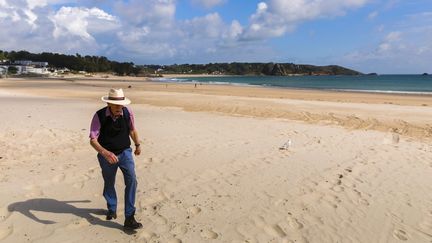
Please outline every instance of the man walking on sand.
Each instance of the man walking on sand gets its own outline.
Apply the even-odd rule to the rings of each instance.
[[[135,172],[135,166],[132,153],[130,137],[135,144],[134,155],[140,155],[141,151],[138,134],[134,122],[134,116],[130,108],[124,107],[132,102],[125,97],[122,89],[110,89],[108,95],[101,97],[102,101],[106,102],[107,106],[97,111],[93,117],[90,130],[90,145],[98,152],[97,157],[101,168],[104,181],[104,186],[103,195],[106,199],[108,210],[106,220],[117,219],[117,197],[115,189],[115,181],[117,169],[120,168],[123,174],[125,183],[125,216],[124,227],[128,229],[135,229],[142,228],[142,224],[136,221],[134,217],[135,213],[135,199],[137,183]]]

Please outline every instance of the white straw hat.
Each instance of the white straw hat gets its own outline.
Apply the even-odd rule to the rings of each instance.
[[[101,100],[108,103],[119,105],[127,105],[131,103],[131,102],[132,101],[125,97],[122,89],[110,89],[108,95],[109,96],[105,96],[101,97]]]

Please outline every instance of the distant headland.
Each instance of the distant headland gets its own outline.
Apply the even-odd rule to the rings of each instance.
[[[112,61],[103,56],[83,56],[79,54],[73,55],[69,55],[45,52],[37,54],[26,51],[0,51],[0,75],[5,75],[28,74],[32,71],[37,72],[37,74],[48,75],[59,72],[86,73],[108,73],[121,76],[161,77],[170,74],[189,74],[193,75],[198,74],[221,75],[258,75],[281,76],[326,75],[361,75],[363,73],[337,65],[317,66],[304,64],[284,63],[249,63],[243,62],[221,63],[197,64],[150,65],[136,65],[132,62],[122,62]]]

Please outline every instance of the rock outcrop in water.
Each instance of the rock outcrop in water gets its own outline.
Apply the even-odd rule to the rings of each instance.
[[[263,69],[261,73],[265,75],[280,76],[297,75],[295,74],[306,75],[358,75],[362,74],[362,73],[336,65],[323,66],[303,65],[299,65],[291,63],[286,64],[274,63],[266,64],[266,68]]]
[[[150,65],[143,67],[149,70],[158,70],[159,73],[164,74],[207,74],[230,75],[263,75],[278,76],[311,75],[363,75],[360,72],[339,66],[336,65],[322,66],[307,65],[290,63],[212,63],[208,64],[194,64],[168,65],[162,66]]]

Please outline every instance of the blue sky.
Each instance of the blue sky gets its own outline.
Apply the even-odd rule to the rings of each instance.
[[[13,50],[26,50],[37,53],[46,51],[69,54],[100,55],[119,61],[131,61],[137,64],[154,64],[236,62],[292,62],[300,64],[327,65],[336,64],[366,73],[373,72],[382,73],[432,73],[432,0],[265,0],[261,1],[249,0],[126,0],[0,0],[0,49],[8,51]]]

